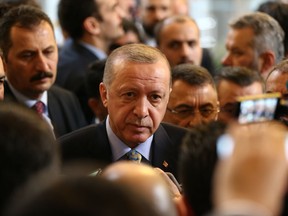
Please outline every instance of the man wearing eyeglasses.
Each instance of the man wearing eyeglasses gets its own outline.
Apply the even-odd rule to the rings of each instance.
[[[190,64],[180,64],[182,65],[175,66],[172,71],[172,89],[166,111],[163,121],[167,122],[183,127],[190,128],[202,123],[217,120],[218,116],[219,109],[219,105],[216,88],[212,77],[208,71],[203,67]]]

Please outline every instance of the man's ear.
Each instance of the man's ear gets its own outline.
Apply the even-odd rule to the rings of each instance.
[[[104,106],[105,107],[107,108],[108,102],[108,92],[106,87],[104,83],[102,81],[99,86],[100,95]]]
[[[84,20],[83,25],[84,29],[89,33],[93,35],[96,35],[100,33],[100,27],[99,22],[95,17],[89,16],[91,17],[88,17]]]
[[[269,72],[270,72],[271,68],[275,65],[276,61],[276,59],[275,54],[271,51],[267,51],[263,53],[260,56],[260,66],[259,71],[262,77],[266,77]]]

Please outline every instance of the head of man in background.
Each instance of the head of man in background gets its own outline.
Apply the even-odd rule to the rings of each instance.
[[[202,123],[217,120],[219,105],[218,101],[216,88],[212,77],[208,71],[203,67],[190,64],[183,64],[177,66],[172,69],[172,89],[166,111],[163,121],[171,123],[180,126],[189,128]]]
[[[21,9],[13,8],[6,13],[1,19],[0,26],[1,26],[0,35],[0,46],[3,52],[5,71],[9,85],[26,97],[32,99],[39,99],[45,91],[49,90],[54,83],[56,76],[56,68],[58,60],[58,52],[52,23],[48,16],[43,12],[35,7],[27,6],[21,6]]]
[[[262,78],[258,72],[242,67],[224,67],[216,77],[216,83],[219,101],[220,105],[219,120],[226,122],[233,120],[235,116],[235,103],[238,97],[242,96],[260,94],[264,93],[264,83]]]
[[[144,32],[148,38],[147,39],[146,43],[150,44],[149,43],[149,38],[154,40],[154,30],[156,25],[161,21],[168,17],[172,14],[172,0],[140,0],[140,2],[138,10],[138,18],[142,26],[143,26]],[[152,44],[150,45],[154,45],[156,44]]]
[[[200,65],[202,60],[202,50],[200,42],[200,31],[196,22],[191,17],[184,15],[175,15],[164,20],[157,26],[155,30],[156,34],[156,39],[157,47],[164,53],[168,60],[172,68],[177,65],[184,63],[189,63],[197,65]]]
[[[80,0],[60,0],[58,8],[58,14],[59,20],[61,27],[66,34],[74,40],[79,41],[86,43],[98,48],[107,54],[110,43],[115,39],[123,35],[124,31],[122,25],[122,21],[124,14],[122,10],[119,5],[117,0],[112,0],[108,1],[104,0],[88,0],[84,1]]]
[[[283,43],[284,37],[284,32],[276,20],[267,14],[259,12],[255,12],[250,14],[244,15],[230,23],[230,28],[226,40],[226,48],[227,52],[222,61],[223,66],[243,66],[259,72],[265,80],[273,65],[277,64],[284,56],[284,47]]]
[[[279,92],[283,94],[287,94],[288,92],[288,68],[288,60],[286,59],[287,60],[282,60],[279,64],[275,65],[275,66],[268,75],[266,80],[265,83],[265,88],[266,92]]]

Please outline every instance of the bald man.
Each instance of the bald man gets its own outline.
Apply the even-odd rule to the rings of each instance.
[[[142,164],[133,163],[133,162],[122,161],[113,164],[109,166],[103,171],[102,176],[104,178],[124,185],[133,188],[141,194],[143,194],[144,198],[148,200],[154,207],[156,211],[158,211],[160,215],[172,216],[176,216],[177,212],[176,207],[174,203],[166,182],[160,174],[154,169],[149,166]]]

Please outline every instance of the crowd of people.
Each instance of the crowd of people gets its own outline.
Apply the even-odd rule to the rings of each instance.
[[[62,46],[57,45],[53,23],[36,0],[5,1],[0,3],[0,178],[1,187],[0,216],[38,216],[59,215],[112,216],[117,215],[148,216],[276,216],[287,215],[288,206],[287,179],[288,142],[287,137],[288,115],[288,72],[286,22],[288,15],[288,4],[279,2],[265,2],[255,11],[236,17],[230,23],[225,45],[226,53],[221,62],[222,68],[216,68],[212,53],[208,49],[201,47],[199,25],[189,14],[187,0],[58,0],[58,18],[65,40]],[[259,99],[265,93],[277,93],[277,108],[268,121],[246,124],[238,122],[239,97],[257,95]],[[255,106],[255,114],[261,109]]]

